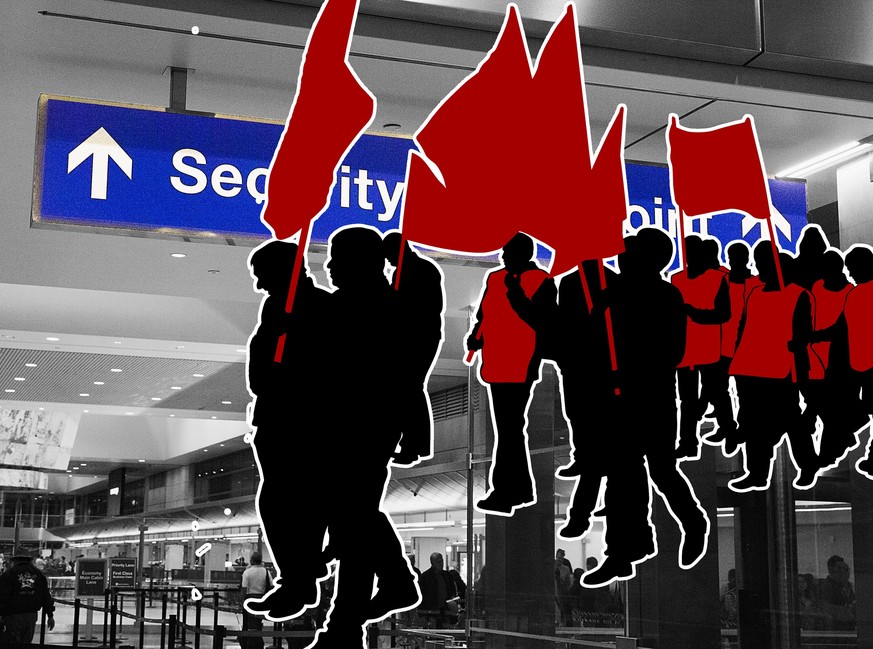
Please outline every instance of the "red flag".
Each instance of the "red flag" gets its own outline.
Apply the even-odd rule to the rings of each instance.
[[[681,212],[691,217],[727,211],[739,211],[760,219],[770,219],[770,198],[766,175],[752,116],[746,115],[743,120],[708,129],[692,130],[680,126],[676,115],[671,113],[669,126],[666,132],[671,183],[674,203]]]
[[[405,238],[429,246],[476,253],[497,251],[518,231],[526,232],[554,249],[552,274],[560,274],[574,268],[582,259],[609,257],[623,250],[622,226],[627,210],[623,157],[624,107],[618,110],[593,166],[575,8],[571,3],[545,40],[534,74],[516,6],[511,4],[496,44],[476,71],[442,101],[415,136],[422,153],[411,152],[403,210],[402,230]]]
[[[402,229],[406,239],[434,247],[476,253],[497,251],[521,228],[523,214],[519,202],[534,189],[525,175],[531,162],[523,159],[532,153],[519,133],[529,110],[531,77],[530,62],[516,7],[510,4],[497,42],[476,70],[439,104],[415,135],[415,140],[427,159],[411,151],[403,206]]]
[[[261,218],[278,239],[286,239],[304,228],[308,232],[309,224],[327,207],[337,168],[350,148],[371,122],[375,113],[375,98],[361,82],[348,63],[348,52],[357,14],[358,0],[327,0],[321,9],[311,30],[303,56],[296,92],[284,131],[273,157],[267,181],[267,200]]]
[[[533,92],[538,116],[534,123],[542,125],[531,139],[531,146],[538,150],[530,156],[536,161],[530,172],[540,190],[534,193],[533,201],[528,207],[534,219],[526,231],[554,248],[551,274],[556,276],[571,270],[583,260],[611,257],[623,251],[623,223],[627,215],[627,195],[623,152],[624,146],[625,106],[619,105],[595,157],[592,152],[584,79],[575,6],[570,4],[545,40],[534,74]]]

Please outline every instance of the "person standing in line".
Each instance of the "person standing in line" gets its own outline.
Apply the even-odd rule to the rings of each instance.
[[[266,594],[272,587],[272,578],[268,570],[262,564],[262,554],[255,550],[250,557],[251,563],[242,574],[241,583],[241,601],[244,602],[247,597],[260,598]],[[263,617],[251,614],[242,606],[243,623],[242,630],[250,630],[259,631],[263,629]],[[244,649],[263,649],[264,642],[262,637],[250,637],[241,639]]]
[[[0,576],[0,614],[11,642],[29,644],[33,640],[39,610],[43,611],[47,618],[47,627],[49,631],[53,630],[55,624],[53,615],[55,608],[54,601],[49,590],[47,579],[35,565],[30,556],[12,556],[10,567]]]

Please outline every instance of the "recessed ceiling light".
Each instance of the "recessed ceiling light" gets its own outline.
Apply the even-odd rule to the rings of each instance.
[[[208,452],[208,449],[203,449],[204,452]]]
[[[177,344],[176,349],[183,349],[186,347],[183,345],[178,345]]]
[[[224,405],[230,405],[233,403],[230,401],[225,400],[225,401],[220,402]]]
[[[80,466],[87,466],[87,463],[80,463]]]
[[[139,459],[138,462],[141,463],[145,463],[145,460],[143,459]]]
[[[5,389],[5,392],[8,393],[13,393],[16,391],[13,389]]]
[[[177,415],[173,414],[168,415],[171,417],[175,417]]]
[[[180,386],[171,386],[170,390],[180,390],[183,388]]]
[[[109,372],[117,373],[121,373],[123,370],[119,368],[113,368],[109,370],[111,371]]]
[[[15,377],[14,380],[17,381],[25,381],[25,378],[23,377]]]
[[[82,397],[88,397],[91,395],[88,393],[80,393],[79,396]]]
[[[176,258],[185,258],[187,254],[183,253],[171,253],[171,257]]]
[[[40,407],[39,409],[40,411],[44,411],[44,407]]]
[[[46,339],[47,341],[56,342],[60,340],[59,338],[55,337],[47,337]]]
[[[33,363],[26,363],[25,366],[28,367],[33,368],[37,367],[37,364]]]
[[[198,373],[196,373],[191,376],[196,377],[200,378],[204,377],[204,374]]]
[[[151,400],[154,401],[159,401],[162,399],[158,397],[152,397]]]
[[[89,413],[89,410],[88,409],[84,409],[83,412],[85,413]]]
[[[92,384],[97,385],[103,385],[106,383],[101,381],[100,381],[96,381]]]
[[[70,473],[71,473],[71,470],[68,470],[65,472]]]
[[[210,418],[214,420],[217,419],[217,416],[213,416]]]
[[[218,445],[221,447],[223,447],[226,445],[222,443]]]
[[[73,470],[79,470],[80,467],[73,467]]]
[[[234,350],[238,353],[246,353],[247,351],[247,349],[242,348]]]
[[[134,415],[134,413],[132,412],[127,412],[124,414],[129,415]]]
[[[114,341],[114,344],[119,345],[123,344],[122,343],[122,341]]]

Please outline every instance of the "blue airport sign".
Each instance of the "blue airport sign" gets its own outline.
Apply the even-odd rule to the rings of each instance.
[[[275,122],[171,112],[166,109],[42,95],[40,99],[32,221],[37,226],[106,228],[161,234],[260,240],[270,237],[269,230],[260,222],[268,167],[284,126]],[[312,240],[323,242],[338,228],[349,223],[366,223],[384,231],[398,228],[408,152],[414,145],[411,138],[369,133],[360,138],[340,166],[329,207],[314,224]],[[677,221],[671,199],[668,167],[628,163],[627,172],[630,203],[628,228],[654,224],[675,234]],[[773,221],[783,248],[791,250],[806,219],[805,183],[794,181],[769,180],[775,213]],[[762,223],[735,213],[689,220],[687,230],[715,235],[723,244],[741,237],[753,244],[761,235]]]

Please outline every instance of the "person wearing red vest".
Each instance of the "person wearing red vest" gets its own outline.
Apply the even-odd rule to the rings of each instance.
[[[856,244],[847,251],[845,260],[848,271],[856,285],[847,295],[844,310],[847,332],[849,363],[853,375],[860,392],[863,413],[868,416],[873,412],[873,339],[870,335],[870,327],[873,320],[873,249],[866,245]],[[871,442],[868,441],[865,456],[857,462],[856,467],[861,474],[873,479],[873,458],[871,458]]]
[[[857,389],[852,390],[853,381],[851,375],[844,308],[848,294],[853,288],[846,278],[843,256],[837,249],[829,249],[820,257],[820,278],[812,287],[815,312],[814,342],[810,350],[810,380],[804,391],[804,398],[807,404],[804,416],[811,418],[813,428],[817,417],[822,423],[819,458],[821,470],[835,466],[848,450],[858,444],[857,432],[867,424],[868,416],[863,413]]]
[[[501,254],[503,266],[491,271],[486,277],[475,324],[465,341],[470,351],[481,350],[479,373],[480,381],[488,387],[495,438],[488,493],[476,506],[479,511],[509,516],[518,508],[535,504],[536,496],[527,441],[527,411],[534,383],[538,380],[543,351],[555,318],[557,292],[554,280],[533,261],[535,249],[533,239],[519,232],[504,247]]]
[[[713,389],[718,391],[719,397],[726,394],[730,402],[730,393],[729,368],[736,349],[740,321],[748,294],[756,286],[762,285],[760,279],[751,273],[749,266],[751,251],[747,243],[741,240],[733,242],[726,247],[726,255],[729,266],[727,274],[730,303],[730,318],[721,326],[721,358],[718,365],[717,380]],[[731,420],[723,419],[717,430],[703,439],[707,443],[717,445],[723,443],[724,452],[729,457],[735,453],[741,441],[733,415],[733,402],[729,403]]]
[[[807,488],[814,484],[818,463],[811,435],[801,424],[799,383],[807,381],[808,367],[808,345],[813,331],[811,295],[797,284],[780,285],[775,258],[770,241],[759,241],[754,250],[754,260],[763,285],[753,289],[748,296],[739,331],[739,341],[729,372],[735,379],[739,403],[738,422],[744,443],[744,465],[746,474],[728,483],[731,489],[738,492],[767,489],[769,485],[775,450],[787,433],[793,459],[799,473],[794,482],[794,487]]]
[[[713,259],[707,241],[693,234],[685,238],[686,267],[671,276],[671,283],[679,289],[686,305],[687,323],[685,354],[677,370],[677,381],[680,405],[679,443],[675,452],[679,459],[699,457],[698,425],[707,408],[707,401],[701,394],[701,383],[706,385],[717,381],[718,365],[721,358],[721,325],[730,319],[730,297],[727,279],[718,264],[718,248]],[[717,418],[722,429],[729,431],[733,429],[733,411],[726,388],[722,397],[714,398]]]

